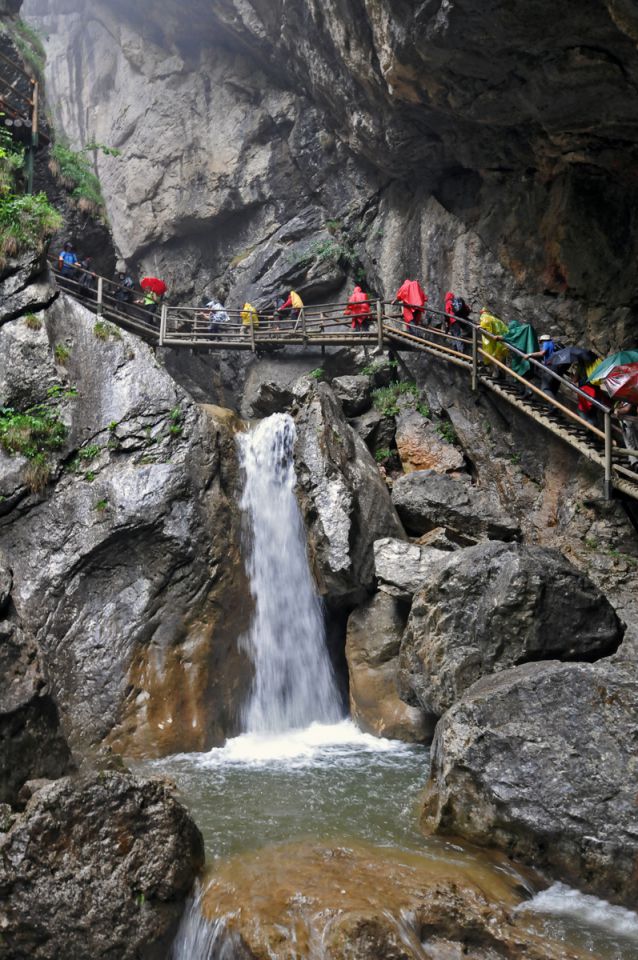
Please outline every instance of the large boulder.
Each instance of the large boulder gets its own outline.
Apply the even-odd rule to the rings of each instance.
[[[321,594],[336,597],[359,593],[374,584],[373,542],[383,537],[403,538],[404,532],[390,498],[389,492],[367,447],[346,421],[340,404],[330,387],[324,383],[317,384],[305,377],[295,388],[300,405],[297,417],[297,440],[295,454],[299,493],[309,535],[309,547]]]
[[[0,957],[15,960],[55,960],[62,957],[105,957],[121,960],[165,956],[187,896],[204,859],[202,836],[186,811],[160,782],[138,780],[128,775],[104,772],[79,779],[66,778],[37,790],[26,809],[0,841],[0,889],[2,893]]]
[[[462,452],[442,435],[431,421],[416,410],[404,410],[397,419],[396,434],[396,444],[403,468],[405,473],[430,469],[439,474],[462,471],[465,467],[465,458]]]
[[[398,599],[409,600],[421,588],[428,576],[433,564],[437,563],[445,553],[441,550],[392,538],[385,538],[375,541],[373,546],[375,566],[375,572],[380,590]]]
[[[393,486],[392,499],[398,513],[408,532],[419,537],[437,527],[443,526],[458,542],[470,545],[482,540],[493,539],[508,541],[516,539],[520,536],[519,522],[506,514],[490,492],[473,486],[469,478],[457,479],[427,470],[413,472],[399,479]]]
[[[638,669],[634,663],[564,664],[558,662],[527,664],[479,681],[439,720],[433,745],[431,773],[422,817],[427,830],[464,837],[479,844],[493,845],[549,871],[564,882],[636,909],[638,902],[636,807],[636,759],[638,755]]]
[[[331,383],[332,389],[342,404],[344,412],[347,417],[355,417],[365,412],[371,406],[371,380],[369,376],[363,375],[346,375],[332,379]]]
[[[608,601],[587,577],[555,551],[516,544],[487,543],[448,554],[430,567],[427,581],[415,597],[401,647],[401,687],[414,693],[409,699],[438,717],[456,701],[480,677],[529,661],[558,659],[592,661],[616,652],[622,640],[624,628]]]
[[[384,593],[378,593],[350,615],[347,628],[346,655],[348,666],[351,716],[360,728],[377,736],[413,742],[421,742],[431,739],[433,728],[427,722],[422,710],[408,705],[400,699],[397,688],[398,655],[407,612],[399,601]]]

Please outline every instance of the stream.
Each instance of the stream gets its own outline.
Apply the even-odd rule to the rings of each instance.
[[[245,483],[242,504],[247,526],[245,553],[255,608],[252,625],[241,641],[256,666],[252,697],[244,712],[244,733],[212,751],[130,764],[144,774],[164,776],[174,781],[205,838],[208,869],[200,891],[188,907],[172,953],[172,960],[246,957],[233,925],[239,920],[270,956],[273,932],[277,932],[277,957],[326,957],[336,913],[368,909],[381,896],[380,910],[391,917],[398,937],[411,955],[422,959],[439,956],[419,944],[408,909],[416,884],[440,881],[466,883],[508,909],[521,928],[603,960],[638,959],[638,915],[557,884],[543,890],[540,878],[500,856],[436,838],[424,838],[418,823],[419,797],[427,778],[428,752],[424,748],[371,737],[344,718],[326,647],[322,613],[307,560],[305,534],[294,492],[294,422],[286,415],[274,415],[238,438]]]

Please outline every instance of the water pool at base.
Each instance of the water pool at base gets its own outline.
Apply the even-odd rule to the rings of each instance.
[[[274,846],[302,842],[346,846],[364,843],[384,848],[385,854],[404,861],[415,854],[428,860],[435,871],[456,866],[467,871],[494,896],[499,894],[499,878],[523,900],[519,910],[526,926],[601,960],[638,960],[638,915],[557,884],[541,892],[530,872],[509,865],[503,858],[423,835],[418,824],[419,799],[427,777],[428,753],[422,748],[362,735],[350,721],[337,724],[318,725],[280,735],[245,734],[205,754],[188,754],[133,764],[141,774],[167,777],[174,782],[203,833],[211,873],[232,859]]]

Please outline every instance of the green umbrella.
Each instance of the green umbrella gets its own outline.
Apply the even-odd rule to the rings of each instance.
[[[638,362],[638,350],[623,350],[604,359],[597,365],[588,377],[588,382],[593,383],[597,382],[605,378],[614,367],[627,364]]]

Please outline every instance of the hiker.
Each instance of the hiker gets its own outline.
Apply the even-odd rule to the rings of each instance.
[[[554,341],[552,336],[548,334],[543,334],[538,338],[539,346],[539,350],[527,354],[527,359],[537,359],[548,367],[552,358],[557,351],[557,346]],[[556,397],[560,389],[560,381],[548,374],[542,373],[540,379],[540,385],[542,390],[551,396]]]
[[[369,327],[370,317],[370,307],[367,294],[357,285],[349,299],[345,311],[346,315],[352,317],[351,326],[353,330],[367,331]]]
[[[229,323],[229,316],[223,304],[218,299],[214,298],[205,304],[208,311],[207,317],[208,321],[208,332],[215,334],[222,333],[224,329],[224,325]]]
[[[71,280],[75,279],[76,273],[76,269],[79,265],[74,246],[71,242],[67,241],[64,245],[63,249],[60,253],[58,259],[58,269],[62,277]]]
[[[79,294],[84,297],[92,297],[96,285],[95,276],[92,270],[92,258],[88,256],[79,261],[78,266],[77,279],[79,287]]]
[[[425,304],[427,303],[428,298],[419,282],[415,280],[405,280],[397,292],[394,299],[393,303],[399,303],[403,304],[402,315],[405,324],[418,326],[422,324]]]
[[[638,450],[638,405],[630,403],[621,403],[614,411],[617,417],[620,419],[625,447],[632,450]],[[638,458],[631,456],[626,459],[630,466],[634,467],[638,466]]]
[[[600,429],[601,424],[600,410],[591,402],[579,394],[578,401],[578,408],[579,416],[587,422]],[[599,388],[587,382],[587,373],[578,382],[579,389],[593,399],[600,400],[601,397]]]
[[[252,326],[253,330],[257,330],[259,326],[259,317],[256,309],[249,302],[245,302],[240,315],[242,323],[242,328],[241,333],[243,337],[248,333],[249,327]]]
[[[273,325],[272,329],[275,331],[280,331],[280,325],[281,311],[285,302],[285,298],[280,296],[275,296],[272,302],[272,317]]]
[[[302,299],[296,291],[291,290],[288,297],[285,301],[279,308],[277,312],[280,317],[287,316],[294,329],[298,320],[300,313],[304,306]]]
[[[528,323],[512,320],[508,325],[507,333],[496,338],[515,348],[519,352],[509,351],[509,367],[520,377],[528,381],[532,378],[533,370],[528,358],[539,350],[539,344],[535,329]],[[523,394],[524,399],[529,397],[533,394],[529,388],[525,388]]]
[[[466,345],[461,338],[467,331],[467,327],[458,320],[468,320],[471,313],[471,309],[462,297],[458,297],[453,292],[447,291],[445,299],[445,312],[447,320],[447,332],[455,338],[451,341],[451,347],[461,353],[466,353]]]
[[[480,314],[480,318],[479,327],[487,333],[493,334],[493,337],[483,335],[481,346],[485,355],[484,359],[487,364],[493,365],[490,357],[503,363],[506,363],[508,351],[504,344],[501,342],[508,329],[507,325],[500,319],[483,308]],[[497,368],[495,368],[495,375],[500,377],[502,372]]]
[[[117,273],[116,280],[119,284],[115,293],[114,298],[118,305],[117,308],[126,313],[127,309],[126,305],[133,303],[134,295],[134,280],[129,274]]]
[[[161,300],[161,296],[150,289],[145,291],[143,300],[141,302],[147,312],[151,313],[153,316],[156,312]]]

